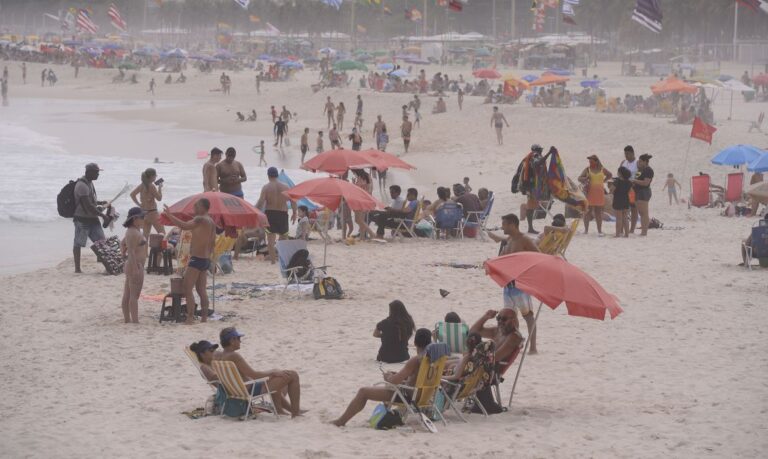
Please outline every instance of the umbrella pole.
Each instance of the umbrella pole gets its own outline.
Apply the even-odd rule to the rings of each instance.
[[[215,283],[216,263],[214,263],[214,266],[212,278],[212,308],[215,312],[215,291],[216,287]]]
[[[507,407],[511,407],[512,402],[516,386],[526,355],[527,355],[531,337],[535,331],[537,322],[540,312],[542,308],[543,302],[540,302],[539,306],[536,313],[534,320],[534,324],[532,329],[529,333],[526,339],[520,363],[518,366],[513,385],[510,395],[509,401]]]

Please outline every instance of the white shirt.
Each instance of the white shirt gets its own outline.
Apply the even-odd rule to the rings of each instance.
[[[637,160],[632,161],[632,162],[625,160],[620,165],[628,169],[631,173],[631,177],[633,178],[636,176],[638,169],[637,164]]]

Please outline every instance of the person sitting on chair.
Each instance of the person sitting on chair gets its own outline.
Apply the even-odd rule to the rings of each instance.
[[[202,340],[203,341],[196,342],[189,346],[189,349],[195,353],[200,364],[201,371],[208,381],[217,381],[218,377],[213,369],[211,365],[214,358],[214,352],[220,346],[217,344],[213,344],[208,341]]]
[[[512,308],[505,307],[499,311],[493,310],[489,310],[474,324],[470,328],[470,334],[477,333],[482,337],[494,341],[496,350],[495,357],[497,362],[506,362],[519,348],[523,346],[524,341],[522,336],[518,330],[519,324],[516,311]],[[484,323],[495,317],[498,324],[496,326],[486,327]]]
[[[406,219],[413,218],[417,207],[418,191],[414,188],[408,188],[406,197],[407,201],[403,204],[403,200],[400,196],[401,188],[395,184],[390,187],[390,195],[392,199],[392,205],[385,208],[385,212],[372,212],[371,216],[373,220],[377,225],[377,238],[384,238],[385,228],[396,228],[398,224],[393,219],[400,218]]]
[[[405,384],[412,387],[419,372],[419,368],[427,346],[431,343],[431,333],[428,329],[422,328],[416,331],[414,342],[417,350],[417,354],[409,359],[399,372],[388,372],[384,373],[384,380],[391,384]],[[330,422],[339,427],[344,426],[350,419],[363,410],[368,401],[390,402],[395,392],[395,391],[386,387],[374,386],[360,388],[357,393],[344,412],[340,417]],[[402,403],[407,401],[396,400]]]

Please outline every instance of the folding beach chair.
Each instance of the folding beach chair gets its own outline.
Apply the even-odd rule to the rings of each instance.
[[[691,177],[691,192],[688,204],[688,208],[695,207],[707,207],[711,205],[710,187],[711,179],[709,175],[700,175]]]
[[[571,229],[548,226],[544,227],[544,233],[541,240],[538,245],[539,251],[546,254],[553,255],[559,250],[563,242],[568,236]]]
[[[491,193],[485,208],[481,211],[473,211],[467,212],[467,221],[464,226],[476,225],[480,236],[481,240],[485,240],[485,235],[486,223],[494,204],[495,198],[495,194]]]
[[[464,323],[455,323],[439,322],[435,324],[435,338],[437,342],[445,343],[449,346],[451,353],[464,354],[466,347],[466,341],[469,331],[469,326]]]
[[[286,282],[284,292],[292,284],[296,285],[298,291],[298,285],[312,279],[313,273],[313,267],[310,260],[310,267],[302,266],[289,267],[291,260],[298,251],[303,250],[307,251],[307,242],[303,240],[280,240],[276,242],[276,247],[281,273]]]
[[[447,202],[436,210],[433,220],[434,229],[433,233],[437,238],[437,233],[441,230],[447,233],[452,231],[458,233],[460,238],[463,238],[464,213],[462,208],[458,203],[452,202]]]
[[[749,245],[744,241],[742,244],[745,254],[745,267],[751,271],[751,264],[753,259],[757,258],[762,266],[768,259],[768,220],[764,219],[761,219],[753,225],[751,236],[751,241]]]
[[[503,406],[500,390],[500,385],[504,380],[503,376],[512,366],[523,349],[523,343],[505,360],[497,362],[496,368],[492,377],[491,382],[496,400],[499,405]]]
[[[478,344],[464,368],[460,369],[463,375],[458,381],[443,380],[443,391],[448,404],[462,421],[467,422],[461,412],[459,405],[463,403],[466,407],[471,402],[480,409],[484,416],[488,417],[487,411],[478,398],[476,393],[491,383],[491,376],[493,375],[495,347],[493,341],[485,341]]]
[[[743,172],[736,173],[731,173],[727,175],[724,197],[724,202],[736,202],[741,201],[743,196],[744,176]]]
[[[581,220],[577,218],[571,224],[569,231],[558,247],[555,250],[553,254],[561,257],[566,260],[567,260],[565,253],[577,231],[579,224]]]
[[[218,380],[211,381],[207,379],[201,368],[201,365],[194,351],[192,351],[189,347],[185,346],[184,348],[184,352],[190,360],[195,367],[198,372],[208,386],[209,385],[213,390],[214,392],[214,397],[218,391],[220,384]]]
[[[427,413],[435,414],[446,426],[447,424],[441,412],[435,404],[436,395],[441,389],[441,379],[447,358],[450,353],[450,349],[446,343],[433,343],[427,346],[425,354],[421,361],[415,384],[411,386],[400,384],[396,385],[384,382],[385,386],[394,391],[390,404],[394,406],[404,406],[405,410],[402,414],[404,423],[409,414],[420,417],[423,425],[431,432],[436,433],[436,429],[429,418]],[[411,396],[406,396],[406,392]]]
[[[227,404],[231,400],[241,400],[247,403],[246,411],[243,420],[247,420],[251,411],[252,405],[254,401],[261,401],[259,407],[267,409],[276,417],[278,416],[272,396],[275,391],[270,390],[267,382],[268,378],[264,378],[248,381],[243,380],[234,362],[229,361],[213,360],[212,365],[227,396],[227,398],[222,408],[223,415]],[[260,393],[256,393],[256,389],[260,389],[263,385],[264,391]],[[250,392],[246,387],[251,384]]]
[[[756,121],[752,121],[748,131],[750,133],[754,130],[756,130],[761,133],[763,132],[762,129],[762,125],[765,117],[765,113],[761,111]]]
[[[402,231],[404,231],[412,238],[416,238],[415,227],[416,223],[421,220],[421,216],[423,207],[423,198],[418,202],[412,218],[397,218],[393,219],[397,226],[393,232],[395,237],[403,237]]]

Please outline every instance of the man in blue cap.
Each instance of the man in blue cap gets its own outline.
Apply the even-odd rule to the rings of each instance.
[[[287,203],[288,199],[283,193],[290,188],[286,185],[278,180],[279,173],[276,167],[270,167],[267,172],[269,182],[262,187],[260,196],[256,204],[257,208],[264,210],[269,223],[269,228],[267,228],[267,235],[268,249],[270,261],[274,264],[276,260],[275,243],[276,235],[281,240],[287,238],[289,230],[288,208]],[[297,207],[295,202],[291,201],[291,207],[292,211],[291,222],[295,222],[297,217]]]

